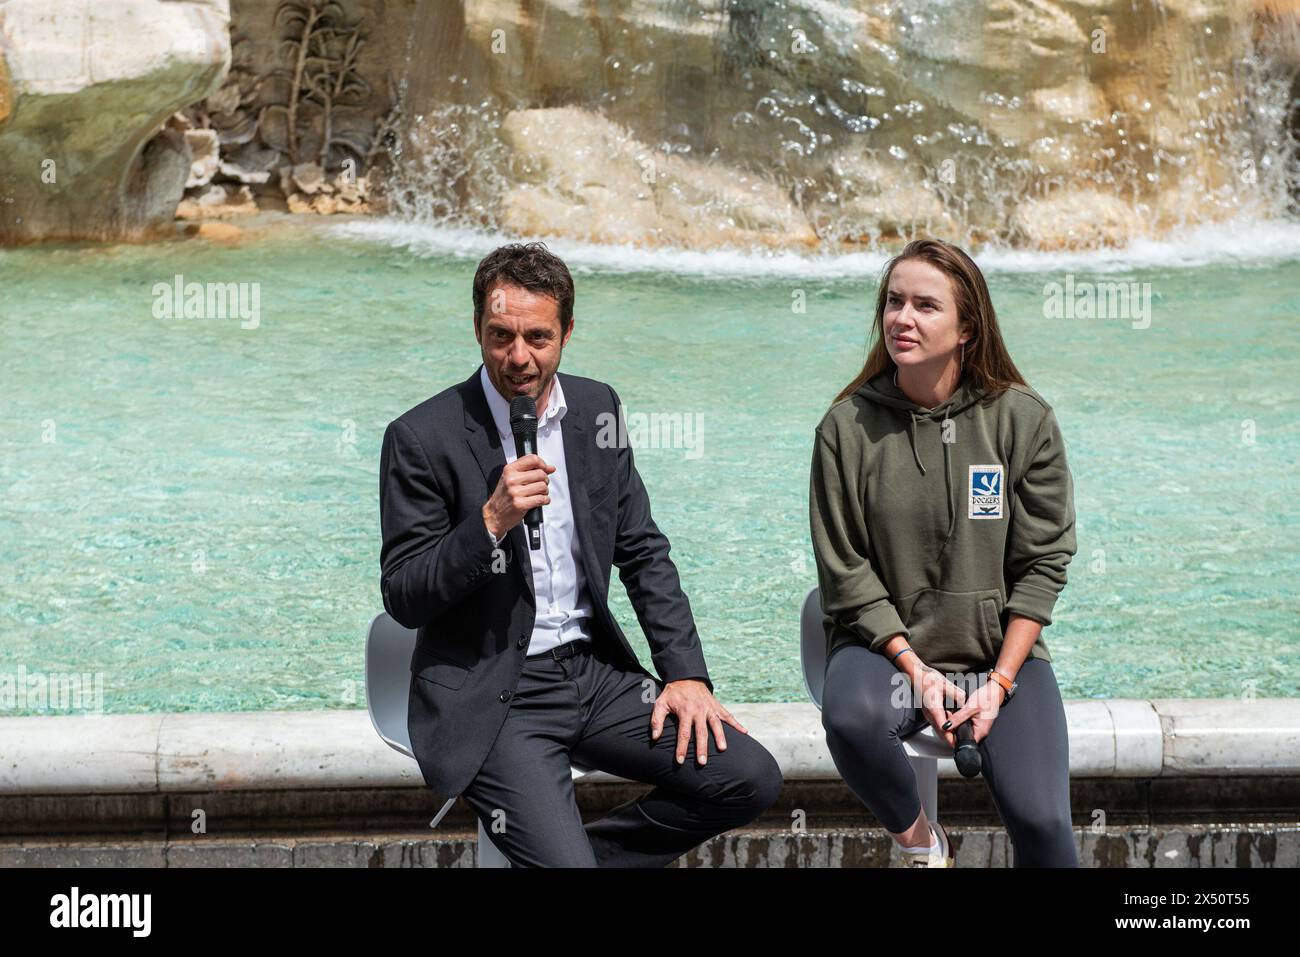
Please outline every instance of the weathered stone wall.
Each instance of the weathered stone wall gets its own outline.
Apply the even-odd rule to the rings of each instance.
[[[0,867],[354,867],[475,868],[478,844],[472,831],[343,835],[240,835],[160,840],[35,840],[20,844],[0,843]],[[1283,825],[1227,825],[1077,829],[1080,866],[1086,868],[1294,868],[1300,866],[1300,822]],[[742,829],[711,839],[670,865],[674,867],[737,868],[880,868],[900,866],[899,854],[888,834],[880,829],[811,830],[797,834],[787,829]],[[1013,850],[1004,830],[985,827],[948,828],[958,868],[1003,868],[1013,864]]]

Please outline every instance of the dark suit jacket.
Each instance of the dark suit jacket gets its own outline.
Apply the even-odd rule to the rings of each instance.
[[[408,726],[415,756],[428,787],[445,797],[460,793],[478,772],[501,727],[520,678],[534,624],[535,602],[531,567],[522,523],[509,531],[501,544],[506,563],[503,573],[493,572],[493,547],[480,512],[507,463],[476,369],[470,378],[417,405],[389,424],[384,436],[380,463],[381,587],[385,609],[400,623],[419,630],[409,700]],[[568,406],[561,427],[580,560],[593,606],[592,639],[629,670],[647,674],[606,604],[612,565],[616,565],[652,651],[652,660],[663,682],[696,677],[712,688],[690,607],[669,554],[669,543],[652,520],[649,501],[629,448],[607,440],[619,415],[620,400],[610,385],[558,372]]]

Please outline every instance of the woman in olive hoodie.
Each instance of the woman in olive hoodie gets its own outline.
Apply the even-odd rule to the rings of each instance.
[[[926,819],[901,738],[929,724],[952,746],[957,725],[969,721],[982,758],[982,773],[1013,844],[1016,866],[1078,866],[1069,806],[1068,741],[1063,704],[1041,632],[1066,581],[1066,567],[1076,549],[1072,484],[1058,423],[1049,405],[1025,383],[1006,350],[983,275],[965,252],[941,240],[915,240],[886,266],[876,302],[873,345],[862,372],[841,393],[817,427],[810,488],[811,529],[828,644],[822,718],[830,751],[844,780],[890,832],[911,866],[953,866],[946,832]]]

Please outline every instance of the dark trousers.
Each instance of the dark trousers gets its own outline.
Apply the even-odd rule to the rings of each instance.
[[[727,750],[719,751],[710,730],[706,766],[698,767],[693,734],[684,764],[675,763],[677,723],[669,714],[658,741],[651,741],[650,715],[663,684],[611,664],[585,641],[582,652],[559,660],[548,657],[527,660],[501,732],[477,775],[462,794],[496,845],[514,866],[581,867],[662,867],[713,836],[748,823],[776,802],[783,779],[774,757],[752,737],[723,724]],[[584,826],[578,814],[569,762],[656,786],[653,790]]]
[[[1068,733],[1062,698],[1049,661],[1028,657],[1018,671],[1016,696],[1002,707],[979,747],[982,761],[982,776],[1014,846],[1014,866],[1079,867],[1070,809]],[[891,699],[901,672],[882,655],[858,644],[836,648],[827,664],[822,716],[829,752],[846,783],[891,833],[902,833],[914,823],[922,809],[915,776],[900,739],[929,725],[920,707],[896,707]]]

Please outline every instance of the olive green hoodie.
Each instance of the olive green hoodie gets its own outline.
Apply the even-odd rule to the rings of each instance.
[[[904,634],[922,661],[943,672],[969,672],[994,666],[1011,612],[1048,624],[1056,600],[1066,581],[1066,567],[1076,549],[1072,482],[1057,421],[1049,405],[1029,387],[1015,384],[996,398],[983,397],[965,383],[946,401],[932,410],[913,403],[893,382],[892,367],[831,407],[816,429],[810,488],[811,531],[829,652],[846,643],[863,643],[876,650],[896,634]],[[1030,654],[1051,661],[1041,633]]]

